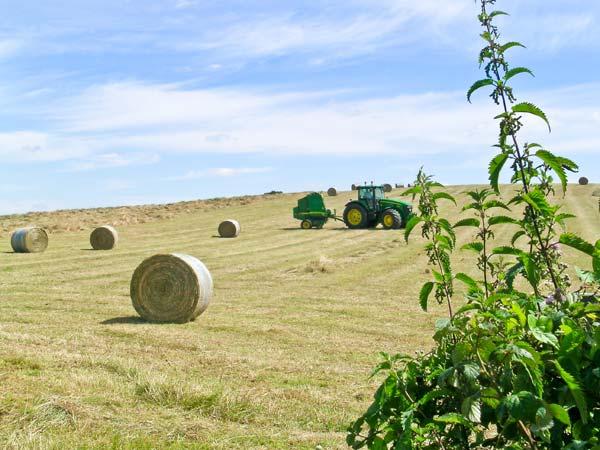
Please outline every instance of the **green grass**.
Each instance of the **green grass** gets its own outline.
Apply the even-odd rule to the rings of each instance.
[[[285,449],[344,448],[345,428],[367,406],[378,382],[367,377],[378,360],[377,351],[412,353],[430,346],[434,321],[445,313],[444,307],[434,305],[428,314],[421,311],[416,300],[421,282],[428,278],[420,237],[405,245],[400,231],[346,230],[341,223],[329,222],[323,230],[302,231],[290,212],[300,194],[231,201],[188,203],[184,206],[148,208],[72,212],[69,227],[81,231],[61,232],[61,221],[68,213],[36,215],[39,223],[53,226],[48,250],[42,254],[11,254],[6,234],[0,243],[0,448],[124,448],[129,449],[178,448],[217,449],[247,448]],[[136,317],[129,298],[129,281],[135,267],[146,257],[163,252],[184,252],[200,258],[209,268],[215,280],[215,295],[207,311],[195,322],[183,325],[147,324]],[[565,201],[566,209],[579,215],[570,227],[589,239],[597,238],[600,221],[597,199],[590,195],[598,186],[571,186]],[[119,224],[120,246],[112,252],[88,251],[90,224],[114,221]],[[236,239],[214,238],[219,221],[234,217],[242,223],[242,234]],[[353,193],[345,192],[325,202],[340,212]],[[456,270],[470,270],[469,255],[458,252],[455,258]],[[2,217],[5,230],[32,218]],[[569,260],[586,268],[588,263],[575,254],[567,253]],[[498,242],[504,242],[511,235],[508,227],[498,231]],[[471,235],[462,229],[458,239],[465,243]],[[450,187],[451,193],[460,194],[466,187]],[[457,210],[448,209],[453,220],[458,218]],[[142,210],[144,221],[135,217]]]

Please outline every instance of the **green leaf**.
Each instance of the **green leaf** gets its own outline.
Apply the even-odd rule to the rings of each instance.
[[[474,218],[468,218],[458,221],[455,225],[454,223],[453,228],[469,226],[478,228],[480,226],[480,222],[478,219]]]
[[[492,254],[499,255],[511,255],[520,256],[525,255],[523,251],[513,247],[507,246],[500,246],[498,247],[497,247],[492,250]]]
[[[534,76],[533,72],[529,69],[524,67],[517,67],[512,69],[508,70],[504,76],[504,80],[505,82],[517,75],[523,73],[528,73],[533,76]]]
[[[539,189],[529,190],[529,193],[520,195],[520,199],[524,201],[536,211],[544,215],[550,215],[553,211],[545,195]]]
[[[474,242],[463,245],[461,248],[463,250],[470,250],[479,253],[484,250],[483,249],[483,243],[479,242]]]
[[[565,425],[570,426],[571,424],[570,418],[568,412],[561,405],[557,404],[548,404],[547,407],[553,417]]]
[[[421,308],[425,311],[427,311],[428,298],[434,286],[434,282],[426,282],[422,287],[419,296],[420,304]]]
[[[487,210],[491,208],[501,208],[506,210],[510,210],[510,208],[504,203],[498,200],[491,200],[489,201],[484,203],[483,206],[483,210]]]
[[[556,336],[549,332],[545,332],[540,329],[536,327],[534,327],[530,330],[535,339],[541,343],[547,344],[557,349],[559,348],[558,340]]]
[[[478,395],[476,396],[470,396],[464,399],[462,403],[461,408],[462,415],[472,422],[477,423],[481,423],[481,401]]]
[[[540,276],[538,268],[535,262],[528,253],[521,252],[519,259],[522,263],[525,271],[525,275],[530,284],[535,288],[537,287],[540,281]]]
[[[546,115],[540,108],[533,104],[528,102],[524,102],[517,104],[512,107],[512,111],[516,113],[525,113],[537,116],[538,117],[545,121],[550,131],[551,131],[550,125]]]
[[[498,195],[499,191],[498,181],[500,173],[509,156],[508,153],[500,153],[494,157],[491,161],[489,165],[489,178],[491,186]]]
[[[535,155],[540,159],[549,167],[556,173],[561,182],[563,192],[566,192],[567,186],[567,178],[565,170],[563,165],[561,162],[561,158],[557,157],[548,151],[544,150],[538,150]]]
[[[500,53],[504,53],[507,50],[514,47],[519,47],[526,48],[525,45],[515,41],[510,41],[512,42],[508,42],[505,44],[500,46],[499,51]]]
[[[472,278],[464,273],[457,273],[455,276],[456,279],[462,282],[466,285],[471,289],[477,291],[481,291],[477,282]]]
[[[499,10],[496,10],[492,12],[488,15],[489,18],[493,18],[497,16],[503,15],[507,15],[508,16],[509,14],[503,11]]]
[[[520,221],[516,219],[506,216],[495,216],[490,218],[488,222],[490,226],[501,224],[520,224]]]
[[[471,427],[471,424],[467,418],[460,414],[456,413],[448,413],[434,418],[434,421],[443,423],[456,424],[465,425],[463,426]]]
[[[475,82],[469,89],[467,93],[467,99],[470,104],[471,101],[471,95],[477,90],[483,87],[493,85],[495,84],[494,80],[489,78],[485,78],[487,79],[482,79]]]
[[[561,377],[565,382],[571,393],[579,410],[583,424],[587,424],[588,420],[588,416],[587,403],[584,394],[576,380],[573,376],[562,367],[558,361],[554,360],[553,362]]]
[[[411,233],[415,226],[422,221],[421,217],[415,215],[411,217],[406,225],[405,230],[404,237],[406,242],[408,243],[408,240]]]
[[[437,192],[432,195],[433,200],[436,201],[440,199],[446,199],[452,201],[456,206],[456,201],[454,197],[448,193],[446,192]]]
[[[590,256],[594,256],[595,249],[593,245],[573,233],[565,233],[560,236],[559,242],[565,245],[569,246],[578,250]]]
[[[454,248],[456,241],[456,235],[451,225],[448,221],[447,219],[441,218],[437,220],[439,221],[438,222],[444,231],[448,234],[452,241],[452,248]]]
[[[526,235],[527,234],[524,230],[520,230],[516,232],[511,239],[511,245],[514,246],[517,240],[521,237]]]

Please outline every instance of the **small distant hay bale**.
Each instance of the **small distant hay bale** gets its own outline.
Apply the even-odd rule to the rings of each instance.
[[[388,193],[392,191],[392,185],[387,183],[383,185],[384,192]]]
[[[118,241],[118,234],[117,230],[113,227],[109,225],[104,225],[93,230],[90,236],[90,244],[94,250],[108,250],[113,249],[116,245]]]
[[[158,254],[144,260],[135,270],[131,280],[130,293],[133,306],[140,316],[147,321],[154,322],[184,323],[192,321],[205,311],[209,304],[213,291],[213,281],[210,273],[204,264],[199,260],[191,256],[183,254]]]
[[[351,186],[351,190],[357,190],[357,186],[356,184],[352,184]]]
[[[332,187],[327,190],[328,197],[329,196],[337,196],[337,190],[334,188]]]
[[[578,181],[580,185],[587,185],[589,182],[588,178],[584,177],[580,177]]]
[[[395,186],[397,188],[404,188],[404,184],[400,184],[396,183]]]
[[[44,252],[48,246],[48,233],[42,228],[34,226],[28,227],[15,230],[11,237],[11,245],[15,253],[37,253]]]
[[[240,225],[238,221],[232,219],[228,219],[220,223],[218,230],[219,235],[223,238],[233,238],[238,236],[241,230]]]

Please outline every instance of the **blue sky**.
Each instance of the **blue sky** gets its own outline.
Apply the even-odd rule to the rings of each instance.
[[[479,46],[476,4],[471,0],[330,0],[314,1],[101,0],[0,1],[0,201],[0,214],[49,209],[166,202],[207,197],[260,193],[274,189],[292,191],[347,187],[354,182],[410,182],[421,165],[447,184],[485,182],[485,168],[495,140],[494,109],[485,95],[476,95],[472,106],[465,101],[465,90],[480,76],[476,61]],[[600,177],[600,3],[580,0],[500,0],[497,6],[513,15],[502,19],[504,36],[525,43],[529,49],[513,51],[513,65],[527,64],[537,74],[535,79],[522,78],[515,84],[519,99],[534,101],[547,111],[554,129],[549,136],[541,123],[531,122],[524,137],[546,144],[551,151],[574,158],[593,181]]]

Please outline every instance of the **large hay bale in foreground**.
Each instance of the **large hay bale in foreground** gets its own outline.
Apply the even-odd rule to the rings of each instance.
[[[93,230],[90,236],[90,244],[94,250],[108,250],[113,249],[116,245],[118,241],[118,234],[117,230],[113,227],[109,225],[104,225]]]
[[[578,181],[580,185],[587,185],[589,182],[589,180],[585,177],[580,177]]]
[[[131,280],[130,291],[133,306],[140,316],[146,320],[153,322],[185,323],[193,320],[206,310],[213,294],[213,281],[210,273],[204,264],[199,260],[191,256],[182,254],[158,254],[143,261],[135,270]]]
[[[33,226],[15,230],[11,237],[11,245],[15,253],[36,253],[43,252],[47,249],[48,243],[48,236],[46,232],[43,228]]]
[[[218,230],[219,235],[224,238],[231,238],[236,237],[240,234],[241,229],[240,225],[238,221],[232,219],[228,219],[220,223]]]
[[[392,191],[392,185],[387,183],[383,185],[384,192],[388,193]]]
[[[337,190],[334,188],[332,187],[327,190],[328,197],[329,196],[337,196]]]

